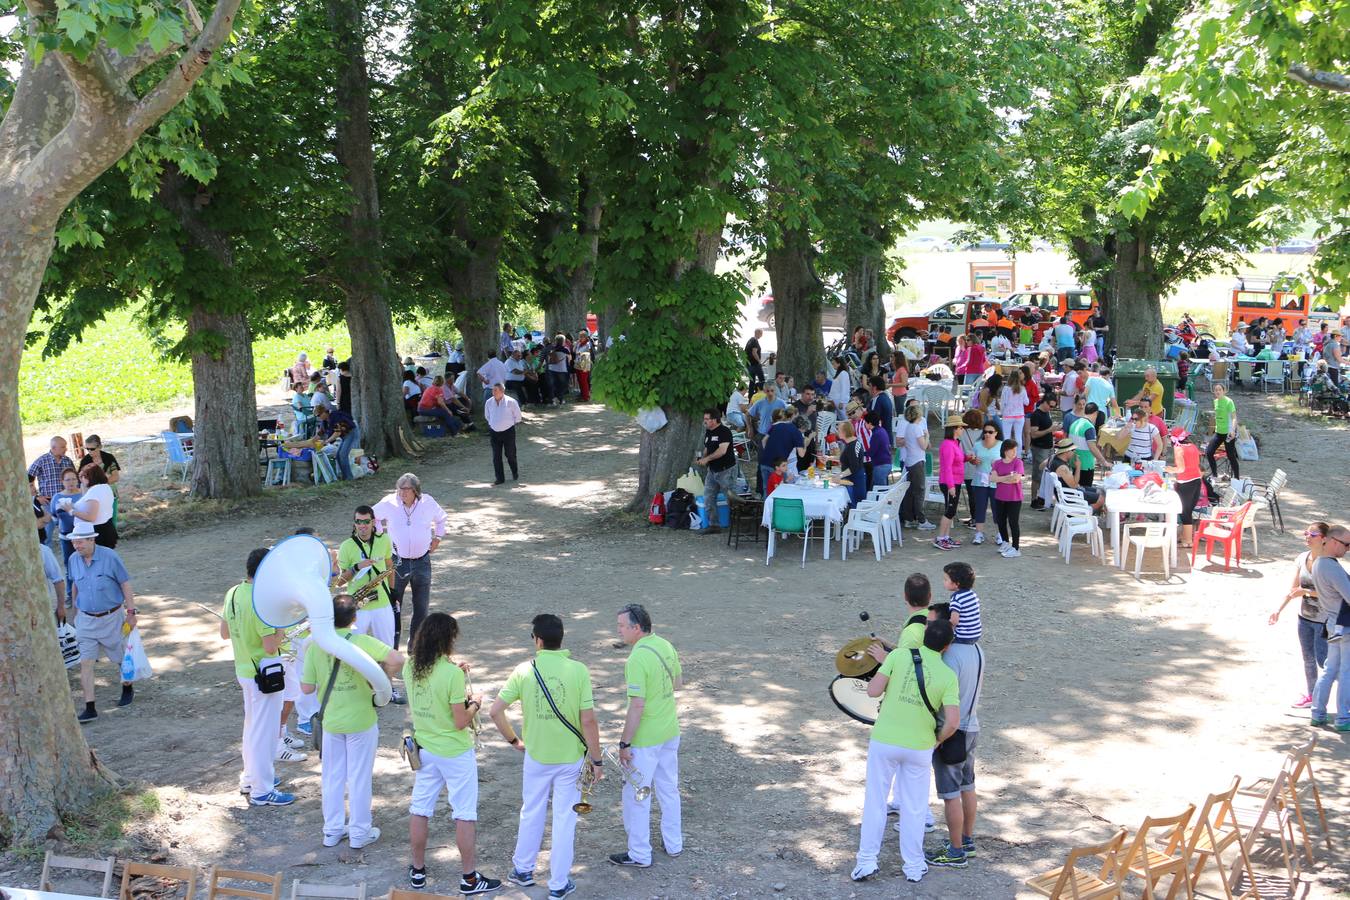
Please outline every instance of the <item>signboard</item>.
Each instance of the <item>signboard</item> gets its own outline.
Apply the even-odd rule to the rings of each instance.
[[[995,262],[969,262],[971,292],[978,295],[992,297],[1003,296],[1013,292],[1015,283],[1015,263],[1011,260]]]

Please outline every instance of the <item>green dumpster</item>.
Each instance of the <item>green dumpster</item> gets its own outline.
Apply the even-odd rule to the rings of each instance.
[[[1152,367],[1156,369],[1158,378],[1163,388],[1164,418],[1170,421],[1173,417],[1173,405],[1178,375],[1174,361],[1159,361],[1119,359],[1113,369],[1117,397],[1123,408],[1124,403],[1139,393],[1143,386],[1145,369]]]

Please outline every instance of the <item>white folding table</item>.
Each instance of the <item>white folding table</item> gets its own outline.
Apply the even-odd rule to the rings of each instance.
[[[1173,567],[1177,565],[1177,519],[1182,509],[1181,499],[1178,493],[1170,490],[1153,493],[1146,498],[1144,490],[1129,488],[1107,490],[1105,504],[1111,536],[1111,546],[1114,561],[1121,570],[1125,567],[1125,555],[1121,549],[1121,515],[1162,515],[1167,532],[1170,561]]]

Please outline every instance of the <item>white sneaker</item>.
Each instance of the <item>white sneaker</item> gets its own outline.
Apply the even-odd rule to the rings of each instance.
[[[282,743],[288,748],[301,751],[305,750],[308,745],[305,740],[287,731],[282,736]]]
[[[920,522],[917,526],[918,531],[932,531],[936,530],[937,526],[930,522],[924,521],[926,522]]]
[[[865,881],[878,873],[879,867],[874,864],[869,866],[860,864],[855,867],[850,876],[853,881]]]
[[[292,749],[284,744],[279,744],[274,757],[274,761],[279,762],[299,762],[307,760],[309,754],[296,750]]]
[[[976,532],[972,540],[972,545],[979,545],[985,543],[985,538],[984,534],[980,532]]]
[[[1017,558],[1021,556],[1020,551],[1016,548],[1009,546],[1001,555],[1005,558]]]
[[[994,538],[995,546],[1001,549],[1005,547],[1006,543],[1001,536],[996,534]]]
[[[372,826],[367,834],[366,840],[359,845],[353,843],[350,845],[352,850],[359,850],[372,845],[377,842],[381,835],[380,828]]]
[[[335,836],[329,836],[325,835],[323,839],[323,846],[329,848],[337,846],[340,842],[348,837],[348,830],[344,828],[341,833]]]

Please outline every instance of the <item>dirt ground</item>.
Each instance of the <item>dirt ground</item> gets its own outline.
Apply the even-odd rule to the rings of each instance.
[[[449,514],[450,536],[435,556],[432,606],[461,618],[460,655],[474,664],[477,687],[493,696],[513,666],[529,657],[528,620],[539,611],[560,612],[568,628],[565,646],[591,669],[604,741],[616,742],[623,715],[622,650],[615,648],[614,612],[625,602],[642,601],[682,655],[682,790],[687,853],[674,861],[657,852],[650,870],[618,869],[604,857],[625,848],[616,779],[606,779],[578,830],[574,871],[580,897],[1004,898],[1029,896],[1022,879],[1059,863],[1070,846],[1094,842],[1149,815],[1172,815],[1242,775],[1244,781],[1276,773],[1283,752],[1310,737],[1307,713],[1289,708],[1303,687],[1293,607],[1274,628],[1265,621],[1288,586],[1304,523],[1347,519],[1347,428],[1281,413],[1275,398],[1238,393],[1239,412],[1261,438],[1263,460],[1245,467],[1260,478],[1283,466],[1291,475],[1283,503],[1288,534],[1275,534],[1261,513],[1260,550],[1231,573],[1218,564],[1142,578],[1097,565],[1079,544],[1070,566],[1057,556],[1043,515],[1024,513],[1024,556],[1005,561],[986,545],[945,553],[913,537],[878,564],[869,552],[799,565],[792,543],[766,568],[763,544],[728,548],[724,539],[653,529],[617,511],[634,490],[637,431],[631,420],[592,405],[527,415],[521,439],[521,483],[494,488],[485,437],[440,441],[414,470]],[[348,485],[288,489],[245,512],[131,537],[118,548],[133,576],[149,655],[157,673],[127,710],[114,710],[112,672],[100,668],[101,717],[84,731],[91,745],[112,770],[155,787],[162,807],[106,852],[208,868],[216,863],[327,883],[366,882],[373,897],[406,884],[406,813],[412,777],[395,752],[407,708],[384,708],[374,782],[379,843],[362,851],[321,847],[319,760],[278,766],[284,787],[302,798],[290,808],[249,809],[236,790],[241,706],[227,644],[218,638],[216,620],[193,604],[216,606],[240,577],[247,551],[310,524],[333,546],[347,535],[351,508],[385,494],[401,470],[392,464],[377,476]],[[911,571],[925,572],[940,588],[941,566],[957,558],[976,565],[989,666],[980,710],[978,856],[965,871],[933,869],[918,886],[904,882],[893,832],[888,830],[878,879],[855,885],[848,878],[857,844],[868,731],[836,710],[825,693],[839,646],[864,632],[857,613],[867,609],[878,632],[894,633],[901,623],[899,585]],[[490,733],[480,759],[479,869],[504,878],[515,839],[520,784],[520,757]],[[1314,764],[1333,833],[1345,841],[1350,804],[1348,737],[1321,730]],[[1321,844],[1297,896],[1331,899],[1350,888],[1341,844],[1333,855]],[[454,894],[459,863],[445,815],[432,822],[428,890]],[[35,886],[37,863],[0,855],[0,884]],[[1258,858],[1260,872],[1277,876],[1283,868],[1268,845]],[[160,462],[148,458],[137,482],[157,484]],[[502,897],[544,897],[543,885],[526,891],[507,886]],[[119,433],[159,430],[133,421]],[[1211,878],[1203,894],[1223,896]]]

